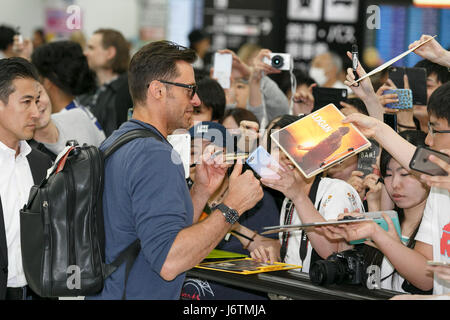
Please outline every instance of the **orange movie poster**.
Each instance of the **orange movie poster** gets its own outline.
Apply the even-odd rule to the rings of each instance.
[[[370,142],[359,131],[356,127],[351,124],[343,124],[342,121],[345,117],[332,103],[276,132],[271,135],[272,138],[288,156],[290,159],[307,178],[316,175],[347,157],[370,147]]]

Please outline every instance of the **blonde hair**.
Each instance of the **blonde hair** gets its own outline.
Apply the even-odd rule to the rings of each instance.
[[[240,48],[237,53],[238,57],[245,63],[249,65],[253,62],[248,60],[254,56],[263,48],[258,45],[259,44],[249,43],[244,43]]]

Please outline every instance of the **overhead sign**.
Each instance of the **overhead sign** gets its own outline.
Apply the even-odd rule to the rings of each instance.
[[[226,48],[237,50],[243,44],[248,42],[257,43],[264,47],[273,48],[274,44],[273,28],[274,8],[276,1],[268,1],[248,0],[244,1],[238,0],[204,0],[204,23],[208,32],[212,34],[212,49],[215,50]]]
[[[359,22],[359,17],[361,9],[359,0],[288,0],[287,11],[288,22],[286,26],[286,52],[292,55],[294,59],[295,68],[307,69],[309,62],[317,55],[331,50],[337,53],[341,56],[345,56],[345,52],[349,49],[359,36],[361,32],[357,26]]]
[[[413,0],[413,4],[417,6],[426,7],[446,8],[450,8],[450,1],[448,0]]]

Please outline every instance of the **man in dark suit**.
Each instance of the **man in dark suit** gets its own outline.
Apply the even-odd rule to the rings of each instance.
[[[38,184],[45,177],[46,171],[51,165],[50,157],[32,148],[25,142],[33,137],[39,115],[39,99],[42,88],[39,84],[37,73],[31,63],[21,58],[0,59],[0,299],[20,300],[29,298],[32,294],[28,288],[22,265],[20,239],[20,215],[19,211],[27,202],[29,191],[33,184]]]

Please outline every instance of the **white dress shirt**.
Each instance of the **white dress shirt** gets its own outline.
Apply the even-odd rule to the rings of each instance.
[[[30,167],[26,157],[32,150],[30,146],[24,141],[20,141],[20,153],[16,158],[16,151],[8,147],[0,141],[0,194],[3,212],[8,252],[8,276],[7,287],[20,287],[28,285],[23,270],[21,249],[20,228],[20,211],[27,202],[30,190],[34,183]]]

